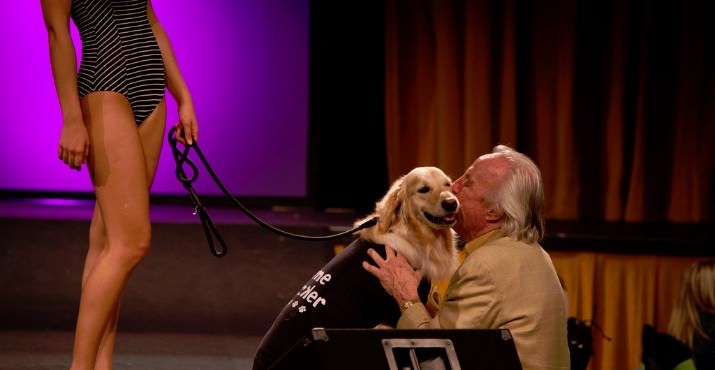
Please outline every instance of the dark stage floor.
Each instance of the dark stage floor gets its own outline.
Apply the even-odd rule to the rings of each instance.
[[[221,370],[225,369],[244,370],[251,370],[253,351],[261,337],[236,334],[232,335],[180,333],[149,333],[123,332],[118,336],[113,369],[188,370]],[[0,331],[0,370],[66,370],[69,366],[72,338],[73,334],[68,331]]]
[[[209,212],[228,246],[227,254],[220,258],[212,256],[198,217],[188,205],[153,205],[153,246],[149,255],[132,276],[123,299],[114,369],[213,369],[250,369],[253,353],[262,335],[284,303],[309,277],[333,255],[334,247],[342,240],[317,242],[295,240],[280,236],[258,226],[237,209],[209,208]],[[87,201],[5,199],[0,202],[0,343],[0,370],[68,369],[69,364],[82,261],[87,241],[87,232],[93,204]],[[285,208],[255,210],[255,214],[265,222],[290,232],[314,236],[332,234],[349,229],[357,216],[349,213],[321,213]]]

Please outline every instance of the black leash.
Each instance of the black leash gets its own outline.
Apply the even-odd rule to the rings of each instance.
[[[224,195],[230,199],[241,211],[258,224],[280,235],[299,240],[314,241],[320,241],[336,239],[375,225],[379,221],[377,217],[372,218],[352,229],[335,234],[323,236],[310,236],[290,233],[268,224],[256,216],[230,193],[218,178],[201,151],[196,141],[191,145],[184,145],[183,151],[178,148],[179,141],[175,138],[176,127],[169,130],[168,139],[176,165],[176,176],[187,191],[190,199],[195,209],[195,214],[199,214],[211,253],[218,258],[226,254],[227,246],[208,213],[198,194],[191,185],[198,177],[198,168],[188,157],[189,151],[193,148],[216,185],[220,188]],[[182,165],[188,165],[191,169],[191,176],[187,175]],[[220,242],[221,248],[217,249],[214,243],[214,237]]]

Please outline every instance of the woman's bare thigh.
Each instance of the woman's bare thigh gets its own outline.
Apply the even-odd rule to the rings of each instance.
[[[82,99],[83,115],[90,139],[90,153],[88,167],[110,246],[115,243],[119,245],[138,245],[145,242],[149,234],[149,182],[147,178],[148,173],[142,138],[134,119],[130,105],[123,95],[113,92],[92,92]]]

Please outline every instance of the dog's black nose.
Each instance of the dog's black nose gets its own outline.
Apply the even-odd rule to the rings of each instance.
[[[453,198],[449,198],[442,201],[442,208],[446,210],[451,212],[456,210],[458,206],[458,204],[457,200]]]

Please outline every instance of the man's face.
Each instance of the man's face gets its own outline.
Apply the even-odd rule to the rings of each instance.
[[[452,190],[460,202],[461,206],[454,229],[467,242],[497,227],[501,219],[490,208],[486,201],[487,197],[500,183],[509,168],[509,162],[503,155],[495,154],[488,154],[480,157],[466,170],[464,174],[453,183]]]

